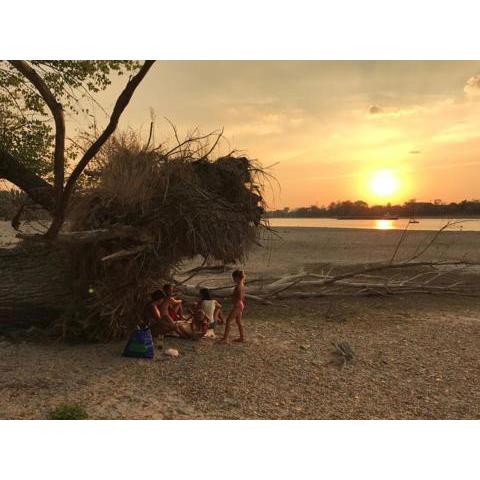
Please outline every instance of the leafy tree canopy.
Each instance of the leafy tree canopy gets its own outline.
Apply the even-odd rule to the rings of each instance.
[[[17,70],[8,61],[0,61],[0,146],[20,161],[32,172],[48,179],[53,169],[54,129],[51,112],[36,88]],[[81,112],[88,114],[88,106],[94,101],[94,94],[105,89],[111,82],[111,74],[132,74],[141,67],[138,61],[64,61],[36,60],[29,62],[62,106],[65,112],[75,115]],[[66,160],[75,158],[76,152],[75,146],[71,145],[66,151]]]

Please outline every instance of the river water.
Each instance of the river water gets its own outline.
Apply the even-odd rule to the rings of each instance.
[[[421,218],[417,219],[418,223],[409,223],[409,219],[389,220],[340,220],[329,218],[271,218],[269,220],[271,227],[299,227],[322,228],[349,229],[388,230],[403,230],[408,226],[408,230],[417,231],[437,231],[449,222],[455,222],[448,229],[448,231],[469,231],[480,232],[480,219],[465,219]],[[17,241],[15,237],[15,232],[8,221],[0,221],[0,246],[13,246]]]
[[[364,229],[383,230],[403,230],[408,226],[408,230],[419,231],[437,231],[450,222],[454,223],[448,229],[448,231],[480,231],[480,219],[468,219],[420,218],[416,219],[419,223],[409,223],[409,219],[387,220],[340,220],[329,218],[270,218],[269,222],[272,227],[296,227],[329,228]]]

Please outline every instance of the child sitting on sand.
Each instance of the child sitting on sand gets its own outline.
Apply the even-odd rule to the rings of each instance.
[[[169,310],[170,302],[163,291],[157,289],[151,296],[151,301],[144,308],[144,318],[145,324],[149,326],[151,330],[153,338],[162,338],[166,335],[177,335],[183,337],[188,336],[188,332],[179,324],[178,324],[170,317]]]
[[[165,284],[163,287],[163,291],[169,302],[169,316],[173,319],[171,320],[177,321],[184,320],[184,315],[183,311],[182,300],[174,297],[173,285],[169,284]]]
[[[192,324],[192,335],[194,339],[199,339],[205,336],[208,329],[208,319],[204,311],[202,310],[200,302],[196,303],[191,311],[192,315],[191,326]]]
[[[208,338],[215,338],[215,331],[214,331],[217,321],[220,323],[223,323],[223,318],[221,310],[221,304],[217,301],[211,298],[210,291],[206,288],[202,288],[200,291],[200,299],[197,303],[197,308],[203,311],[208,322],[207,330],[204,336]]]
[[[244,301],[245,293],[245,288],[244,284],[246,277],[242,270],[236,270],[232,273],[232,277],[236,285],[233,291],[232,299],[233,303],[232,309],[226,321],[225,329],[223,337],[220,342],[227,343],[230,331],[231,323],[234,319],[237,324],[239,332],[239,337],[233,341],[240,342],[245,342],[244,327],[242,321],[243,312],[245,305]]]

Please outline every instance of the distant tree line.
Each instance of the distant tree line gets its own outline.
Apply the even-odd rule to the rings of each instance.
[[[22,191],[16,189],[4,190],[0,189],[0,220],[12,220],[22,205],[25,205],[26,211],[23,218],[28,220],[43,219],[49,218],[47,211],[33,204],[30,198]]]
[[[269,211],[267,215],[271,218],[285,218],[289,217],[300,218],[333,218],[345,216],[363,216],[367,215],[376,216],[390,215],[407,218],[422,217],[443,217],[454,218],[480,216],[480,200],[464,200],[460,202],[444,203],[440,200],[436,200],[433,202],[418,202],[412,199],[401,205],[393,205],[389,203],[385,205],[379,205],[369,206],[365,201],[345,201],[333,202],[326,206],[320,206],[313,205],[309,207],[303,207],[295,209],[291,209],[287,207],[279,210]]]

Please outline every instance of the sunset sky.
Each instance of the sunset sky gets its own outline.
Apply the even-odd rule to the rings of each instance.
[[[263,62],[159,61],[139,88],[122,120],[120,128],[130,127],[148,133],[151,108],[156,113],[156,142],[172,137],[171,129],[163,117],[168,117],[183,134],[197,125],[204,132],[224,127],[227,143],[222,146],[224,150],[239,149],[267,165],[278,164],[271,170],[282,187],[269,194],[271,208],[295,207],[327,204],[334,200],[362,199],[370,203],[401,202],[413,198],[422,201],[441,199],[445,201],[480,198],[480,62],[341,61],[269,61]],[[121,86],[118,80],[99,100],[110,111]],[[105,117],[97,110],[97,120],[100,124]]]

